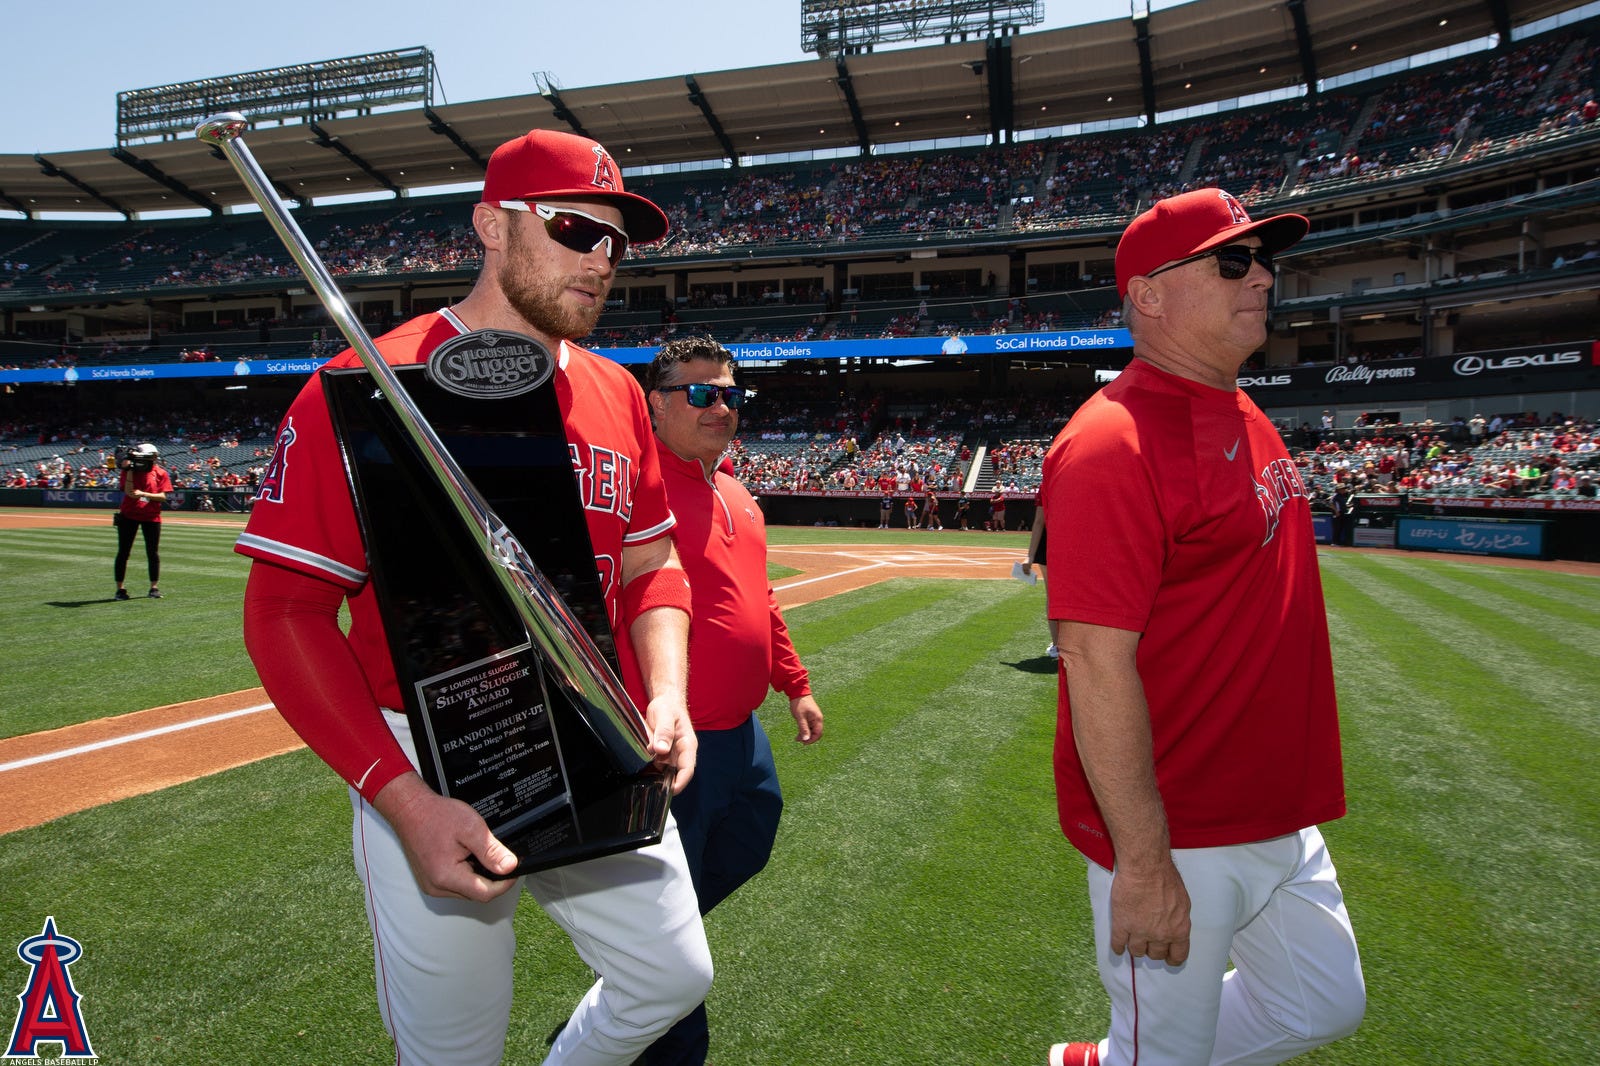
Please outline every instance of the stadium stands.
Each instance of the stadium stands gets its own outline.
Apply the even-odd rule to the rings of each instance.
[[[1593,20],[1492,49],[1304,97],[1143,126],[965,147],[631,175],[629,186],[658,200],[675,222],[665,245],[631,250],[591,348],[650,346],[678,333],[707,333],[726,343],[976,335],[1115,327],[1121,309],[1110,281],[1114,240],[1131,213],[1161,196],[1214,183],[1234,191],[1257,211],[1305,210],[1315,229],[1279,275],[1277,325],[1255,370],[1313,364],[1356,366],[1593,336],[1593,300],[1600,291],[1600,113],[1592,99],[1600,72],[1600,38]],[[0,369],[326,356],[342,346],[262,219],[244,213],[217,218],[82,222],[0,219]],[[911,464],[972,486],[1037,484],[1039,455],[1081,392],[1052,387],[1047,399],[1023,400],[1002,359],[960,361],[961,384],[874,381],[818,390],[802,417],[753,404],[736,456],[745,476],[767,491],[858,486]],[[419,308],[440,306],[463,294],[480,261],[468,223],[471,193],[298,209],[297,218],[375,332]],[[182,450],[182,474],[213,485],[249,475],[285,394],[252,384],[253,418],[192,433],[193,417],[156,424],[83,417],[91,405],[64,394],[39,424],[18,425],[19,400],[0,400],[0,467],[23,466],[30,479],[67,444],[80,448],[79,479],[106,445],[141,434]],[[1554,465],[1539,486],[1484,475],[1524,457],[1483,451],[1417,478],[1477,492],[1572,492]],[[1308,475],[1329,489],[1345,468],[1307,457]],[[787,390],[837,368],[807,366],[786,377]],[[1595,404],[1587,392],[1558,401]]]

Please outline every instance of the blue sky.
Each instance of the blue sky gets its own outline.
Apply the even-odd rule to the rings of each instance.
[[[238,0],[54,0],[0,0],[0,22],[8,40],[0,68],[0,153],[46,153],[111,147],[115,142],[116,94],[120,91],[419,45],[433,50],[444,104],[533,93],[535,72],[549,72],[561,86],[573,88],[810,59],[800,48],[799,0],[613,0],[607,2],[475,0],[458,4],[427,0],[328,0],[314,4],[243,3]],[[1045,29],[1129,17],[1130,0],[1044,0]],[[1173,6],[1180,0],[1154,0],[1154,10]]]

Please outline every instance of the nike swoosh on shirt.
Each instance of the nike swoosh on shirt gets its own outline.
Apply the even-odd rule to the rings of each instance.
[[[1241,439],[1237,438],[1231,448],[1224,450],[1225,458],[1230,462],[1234,461],[1236,455],[1238,450]]]
[[[372,772],[380,764],[382,759],[381,757],[372,763],[358,780],[353,782],[353,785],[358,792],[362,790],[365,782]]]

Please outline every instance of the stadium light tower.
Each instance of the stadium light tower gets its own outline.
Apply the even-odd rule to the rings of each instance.
[[[823,58],[871,52],[876,44],[942,38],[947,43],[972,36],[980,39],[1017,34],[1022,28],[1039,24],[1043,19],[1043,0],[801,0],[802,48]]]
[[[156,139],[171,140],[189,133],[204,119],[223,110],[248,113],[254,122],[314,122],[350,114],[369,114],[377,109],[418,102],[431,108],[436,75],[433,56],[427,47],[414,48],[335,59],[121,92],[117,93],[117,142],[119,146]]]

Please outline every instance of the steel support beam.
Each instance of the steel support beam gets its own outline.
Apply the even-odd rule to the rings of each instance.
[[[131,220],[134,215],[120,204],[102,194],[84,182],[53,164],[43,155],[35,154],[33,158],[45,176],[61,178],[99,202],[111,208],[125,218]]]
[[[688,100],[700,110],[709,128],[723,150],[727,159],[736,169],[739,165],[738,155],[730,139],[726,134],[709,103],[700,88],[693,74],[685,75],[685,83],[688,89]]]
[[[110,154],[115,158],[179,195],[208,210],[213,216],[222,216],[223,208],[213,200],[197,192],[166,173],[149,161],[138,157],[123,147],[110,148]]]
[[[356,153],[343,143],[342,139],[329,134],[315,122],[311,122],[306,125],[316,136],[319,145],[336,151],[344,157],[374,181],[387,189],[397,197],[401,197],[402,189],[386,175],[374,168]]]

